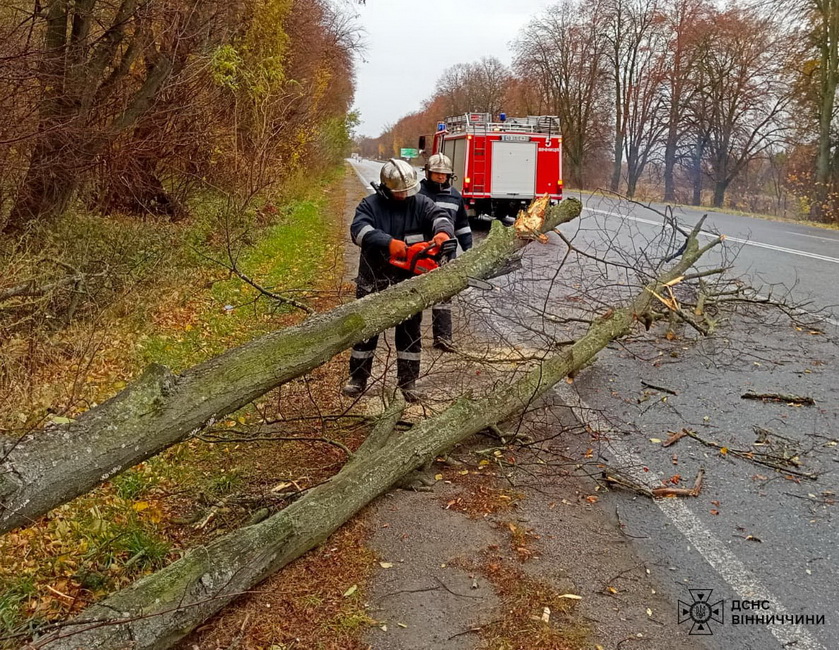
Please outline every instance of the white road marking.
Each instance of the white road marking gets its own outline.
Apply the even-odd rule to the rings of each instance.
[[[348,161],[351,165],[359,178],[362,184],[365,188],[367,190],[368,194],[372,194],[374,191],[370,184],[372,182],[364,178],[359,170],[359,168],[353,161]]]
[[[772,614],[785,614],[789,611],[751,571],[715,536],[680,499],[655,499],[656,504],[663,513],[742,600],[764,600],[770,602]],[[616,460],[627,474],[643,485],[663,484],[662,478],[652,471],[644,472],[638,468],[644,465],[643,460],[628,448],[616,434],[609,445]],[[553,389],[572,409],[576,417],[594,430],[604,433],[613,431],[603,417],[588,405],[567,384],[559,383]],[[775,638],[785,647],[794,647],[798,650],[825,650],[824,646],[800,625],[787,625],[781,626],[772,624],[767,626]]]
[[[734,237],[726,235],[726,240],[732,242],[772,250],[789,254],[796,255],[827,262],[835,263],[839,264],[839,258],[832,257],[804,251],[774,245],[753,240]],[[614,217],[667,228],[672,227],[657,221],[623,214],[616,212],[585,207],[584,209],[592,212]],[[710,232],[702,231],[699,233],[706,238],[716,238],[718,234]]]
[[[817,236],[789,231],[783,231],[785,234],[822,240],[823,241],[827,241],[835,244],[839,244],[839,239],[835,238],[832,238]]]

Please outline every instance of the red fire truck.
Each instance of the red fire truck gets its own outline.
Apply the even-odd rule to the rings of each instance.
[[[479,220],[489,220],[496,218],[509,222],[523,205],[529,203],[534,197],[548,194],[553,202],[561,200],[563,187],[561,162],[562,140],[558,119],[554,116],[532,116],[513,118],[502,113],[496,122],[488,113],[467,113],[438,123],[431,153],[443,153],[452,160],[454,172],[453,185],[463,194],[469,216]],[[425,137],[420,139],[420,149],[425,149]]]

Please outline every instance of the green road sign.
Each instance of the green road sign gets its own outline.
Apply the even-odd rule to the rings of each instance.
[[[400,157],[405,158],[414,158],[418,156],[418,149],[414,148],[401,148],[401,152]]]

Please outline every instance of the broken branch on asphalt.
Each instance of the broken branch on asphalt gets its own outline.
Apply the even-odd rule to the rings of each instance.
[[[777,402],[785,402],[794,405],[804,405],[811,406],[815,405],[815,400],[811,397],[777,393],[756,393],[748,392],[740,396],[742,399]]]
[[[801,466],[796,455],[790,456],[779,456],[751,450],[736,449],[701,437],[690,429],[683,429],[684,436],[680,436],[676,439],[686,436],[691,438],[710,448],[716,449],[724,456],[732,456],[760,465],[774,469],[779,472],[790,474],[811,480],[817,480],[818,475],[792,468]]]
[[[611,487],[620,487],[654,499],[672,497],[698,497],[702,489],[704,474],[704,467],[698,470],[693,487],[689,488],[681,488],[669,486],[662,486],[650,487],[635,480],[616,468],[604,467],[601,472],[601,479]]]

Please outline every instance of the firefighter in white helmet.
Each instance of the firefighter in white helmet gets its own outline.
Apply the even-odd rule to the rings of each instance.
[[[451,161],[446,155],[438,153],[429,157],[424,168],[426,178],[420,183],[420,192],[434,201],[439,207],[443,208],[452,222],[454,233],[463,251],[469,250],[472,246],[472,234],[462,195],[451,185],[453,170]],[[450,300],[432,306],[432,328],[435,348],[448,352],[454,351],[452,317]]]
[[[413,274],[389,263],[391,258],[406,258],[409,245],[432,240],[439,245],[453,237],[453,227],[445,211],[425,196],[418,194],[419,184],[416,170],[404,160],[392,159],[382,166],[377,192],[364,198],[358,206],[350,228],[353,242],[361,248],[358,271],[356,297],[361,298],[371,293],[381,291],[394,284],[410,278]],[[415,385],[420,369],[422,311],[396,326],[395,337],[397,352],[397,383],[407,401],[416,401],[419,397]],[[356,397],[364,392],[371,374],[373,359],[378,340],[378,335],[353,346],[350,360],[350,377],[342,392],[347,396]]]

